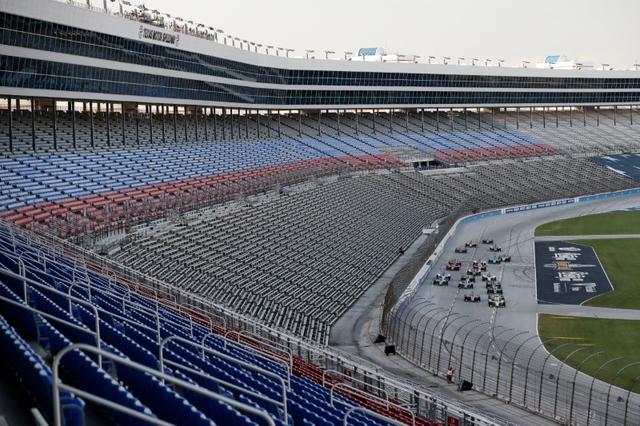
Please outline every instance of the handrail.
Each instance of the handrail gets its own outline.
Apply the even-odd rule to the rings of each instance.
[[[292,371],[292,364],[290,365],[286,364],[282,359],[275,357],[269,357],[263,354],[263,352],[253,352],[252,355],[262,358],[267,361],[271,362],[275,362],[281,364],[285,369],[287,377],[287,382],[289,387],[290,387]],[[204,335],[200,342],[202,348],[201,353],[204,358],[204,348],[207,348],[206,343],[207,338],[212,337],[216,337],[222,339],[224,343],[223,347],[226,351],[228,338],[211,332]],[[237,343],[229,340],[229,343],[233,344],[240,349],[247,351],[246,347],[242,346],[239,342]]]
[[[360,379],[350,376],[349,376],[344,373],[334,369],[327,369],[323,370],[322,379],[322,385],[326,387],[329,383],[325,381],[326,376],[331,373],[335,373],[346,378],[351,381],[354,381],[382,392],[386,395],[386,400],[390,401],[388,392],[384,389],[379,388],[372,384],[370,384]],[[335,384],[331,384],[332,387]]]
[[[290,389],[290,382],[288,387],[285,381],[278,375],[262,368],[243,361],[210,348],[203,348],[197,343],[178,336],[170,336],[165,338],[160,345],[160,355],[159,359],[160,367],[160,371],[164,374],[164,349],[167,344],[172,341],[176,341],[199,348],[221,359],[228,361],[270,377],[280,382],[282,390],[282,401],[285,421],[288,417],[287,400],[287,390]]]
[[[343,418],[343,426],[348,426],[348,419],[350,415],[357,411],[362,412],[370,416],[375,417],[388,423],[394,424],[400,426],[405,426],[405,424],[397,420],[390,418],[371,410],[364,407],[359,406],[355,406],[348,409],[345,414]]]
[[[46,285],[37,282],[31,279],[15,273],[5,268],[0,268],[0,275],[2,275],[17,279],[22,279],[25,295],[27,292],[27,283],[55,294],[67,297],[65,293]],[[78,298],[71,296],[71,297],[75,302],[89,307],[93,311],[95,320],[94,319],[95,333],[96,347],[101,349],[100,322],[100,318],[98,309],[90,303]],[[102,368],[102,358],[98,355],[98,365]],[[25,297],[24,304],[28,306],[28,301]]]
[[[241,403],[235,400],[213,392],[185,381],[150,368],[141,364],[86,344],[72,344],[62,349],[55,355],[52,365],[53,377],[52,384],[54,419],[54,426],[62,426],[60,392],[66,390],[86,399],[151,423],[162,425],[172,425],[170,423],[157,419],[75,387],[64,384],[59,377],[59,366],[62,359],[66,354],[74,350],[84,351],[96,354],[100,357],[104,357],[116,362],[162,379],[163,382],[167,381],[179,386],[213,399],[221,401],[233,407],[253,414],[265,419],[266,425],[275,426],[275,423],[265,410],[258,409],[249,405]]]
[[[349,385],[345,383],[338,383],[331,387],[330,392],[330,403],[332,407],[335,407],[334,402],[336,400],[342,404],[348,406],[354,406],[346,402],[338,400],[335,397],[336,392],[335,391],[336,388],[345,388],[346,391],[354,391],[351,393],[355,394],[360,393],[365,395],[367,397],[371,399],[372,395],[371,395],[361,390],[354,388]],[[416,422],[415,419],[415,415],[412,411],[407,408],[400,405],[394,403],[388,400],[384,400],[380,398],[374,396],[373,399],[377,399],[385,403],[385,407],[388,411],[391,406],[395,407],[405,412],[409,413],[412,419],[412,426],[415,426]],[[354,405],[359,406],[354,401],[353,403]]]

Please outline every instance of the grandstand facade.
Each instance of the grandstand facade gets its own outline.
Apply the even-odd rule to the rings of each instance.
[[[215,29],[164,16],[119,1],[120,9],[99,10],[84,2],[44,0],[0,0],[0,338],[9,355],[26,361],[11,371],[33,389],[29,396],[49,420],[57,417],[47,387],[56,382],[50,360],[68,344],[88,344],[110,353],[71,355],[79,370],[63,364],[63,378],[77,387],[63,393],[63,424],[82,424],[95,407],[85,405],[78,387],[129,408],[128,415],[145,415],[175,423],[222,424],[265,423],[282,424],[335,424],[354,414],[354,424],[387,424],[393,420],[411,424],[444,424],[451,416],[481,425],[502,422],[403,383],[326,347],[332,326],[427,228],[470,211],[637,187],[638,181],[591,158],[640,151],[637,107],[640,102],[640,72],[626,71],[563,70],[289,58],[234,46]],[[163,371],[179,381],[177,393],[165,383],[166,377],[140,374],[140,366]],[[134,360],[136,367],[116,369],[101,357]],[[125,423],[123,414],[105,408],[112,420]],[[177,336],[168,346],[165,371],[162,340]],[[24,373],[32,367],[43,373],[37,376]]]

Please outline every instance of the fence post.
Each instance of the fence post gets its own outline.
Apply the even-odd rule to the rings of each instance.
[[[550,343],[558,339],[550,339],[545,342],[541,342],[530,355],[527,363],[526,370],[525,382],[524,385],[523,404],[526,408],[527,393],[528,385],[527,387],[529,374],[530,364],[533,358],[533,357],[538,350],[546,344]]]
[[[436,324],[434,330],[434,332],[431,337],[430,344],[429,363],[429,367],[431,367],[431,361],[433,349],[433,340],[436,335],[435,331],[443,320],[445,321],[448,319],[449,315],[444,315]],[[435,376],[438,372],[436,371]]]
[[[451,349],[449,352],[449,356],[448,365],[452,365],[451,364],[453,354],[453,350],[457,335],[461,331],[465,328],[470,324],[481,321],[477,319],[473,319],[469,321],[468,321],[461,326],[454,334],[452,341]],[[459,369],[458,372],[458,376],[459,376],[461,372]],[[461,355],[462,353],[463,347],[461,347]],[[464,341],[463,344],[464,346]]]
[[[527,332],[523,331],[522,331],[509,338],[503,346],[499,353],[498,366],[498,370],[496,380],[496,387],[495,396],[498,397],[501,371],[501,366],[504,352],[508,344],[514,339],[519,336],[523,334],[527,334]]]
[[[514,355],[514,359],[512,363],[512,366],[510,374],[510,385],[509,389],[508,402],[511,402],[512,398],[513,385],[514,371],[519,351],[525,346],[525,344],[531,340],[538,338],[538,335],[533,335],[527,339],[523,341],[516,351]],[[526,384],[526,380],[525,378],[525,382]],[[528,375],[528,370],[527,373]]]
[[[569,423],[571,423],[573,416],[573,410],[575,391],[575,383],[577,379],[577,376],[580,371],[580,369],[584,363],[593,357],[604,353],[604,351],[598,351],[588,356],[584,359],[582,361],[575,369],[572,385],[572,392],[570,406]]]
[[[446,329],[452,324],[456,321],[463,318],[468,317],[468,315],[459,315],[459,316],[447,324],[446,321],[443,327],[443,328],[440,335],[440,340],[438,356],[436,370],[439,370],[440,364],[441,355],[442,351],[442,347],[445,336]],[[452,347],[450,353],[450,355],[453,350],[453,345],[454,341],[452,339]]]
[[[514,329],[512,328],[506,328],[506,329],[502,331],[496,336],[495,333],[491,333],[491,337],[489,342],[489,346],[487,348],[487,352],[485,356],[485,363],[483,375],[483,385],[482,387],[484,392],[486,388],[486,383],[487,371],[489,354],[491,346],[496,340],[496,337],[499,336],[508,331],[514,331]],[[491,330],[495,331],[495,327]],[[501,351],[500,354],[501,356]]]
[[[587,349],[587,347],[582,347],[575,350],[570,353],[562,360],[557,374],[556,381],[555,393],[554,404],[553,416],[555,419],[557,412],[558,397],[559,387],[559,383],[562,369],[571,356],[583,350]]]
[[[435,315],[430,317],[425,326],[422,337],[421,342],[421,354],[419,362],[419,365],[422,366],[422,362],[424,353],[424,344],[426,335],[430,321],[434,318],[435,318]],[[439,311],[442,312],[445,310],[441,308],[440,307]],[[430,353],[429,356],[430,358]]]
[[[460,361],[458,371],[459,378],[461,375],[464,356],[464,348],[466,347],[466,343],[467,339],[471,334],[471,332],[475,330],[473,328],[466,332],[462,345],[460,356]],[[485,330],[484,332],[480,334],[479,338],[483,336],[488,330]],[[471,380],[473,383],[473,369],[471,372]],[[488,323],[481,323],[485,325],[491,325]],[[478,322],[480,322],[479,319]],[[474,355],[475,357],[475,352]]]
[[[587,410],[587,426],[589,426],[590,422],[590,418],[589,414],[591,407],[592,396],[593,390],[593,386],[595,382],[597,374],[606,366],[611,363],[619,360],[624,358],[622,357],[617,357],[609,360],[605,362],[596,370],[592,376],[592,381],[590,386],[589,395],[589,400]]]
[[[418,322],[416,329],[416,343],[414,346],[414,351],[411,358],[415,360],[415,351],[418,345],[417,344],[417,337],[418,331],[420,328],[422,320],[426,317],[430,320],[432,316],[428,316],[431,312],[439,310],[443,310],[442,309],[441,307],[436,307],[428,311],[423,313]],[[423,336],[426,331],[426,326],[427,326],[429,322],[428,320],[425,326],[425,331],[423,332]],[[423,337],[422,342],[424,342],[424,337]],[[421,352],[423,348],[421,346]]]
[[[420,312],[420,307],[426,303],[428,305],[433,304],[433,303],[423,298],[419,298],[415,300],[422,300],[422,301],[410,307],[408,311],[405,316],[405,320],[408,320],[403,325],[402,332],[396,343],[400,349],[405,342],[405,334],[407,323],[409,327],[409,335],[411,330],[413,321],[417,313]],[[412,318],[408,319],[409,315]]]
[[[640,362],[633,362],[626,365],[617,371],[616,374],[609,384],[607,395],[605,414],[605,426],[607,426],[608,422],[609,405],[610,399],[610,394],[612,386],[612,382],[614,382],[617,378],[619,374],[629,367],[636,365],[640,365]],[[626,411],[625,409],[625,413],[626,415]]]
[[[623,424],[627,424],[629,400],[631,397],[632,392],[638,379],[640,379],[640,375],[639,375],[634,378],[630,387],[628,391],[627,396],[625,403],[625,408],[624,419]]]
[[[476,340],[476,344],[474,345],[474,349],[472,363],[471,374],[472,382],[475,372],[475,365],[477,350],[478,345],[482,339],[483,336],[487,334],[491,333],[492,329],[491,324],[489,324],[489,329],[487,329],[485,333],[484,333]],[[499,326],[497,327],[501,327],[503,326]]]

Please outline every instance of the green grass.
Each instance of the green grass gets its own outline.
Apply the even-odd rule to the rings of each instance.
[[[634,384],[634,379],[640,375],[640,365],[632,366],[624,370],[616,377],[617,372],[629,363],[640,361],[640,321],[569,317],[540,314],[539,319],[539,333],[548,351],[561,361],[565,361],[569,365],[606,382],[628,389],[633,386],[637,393],[640,389],[640,380]],[[607,361],[621,356],[622,359],[614,361],[604,367],[600,368]],[[596,354],[601,351],[605,353]]]
[[[586,302],[585,305],[589,306],[634,309],[640,309],[640,268],[638,268],[638,259],[640,255],[640,239],[631,239],[624,238],[620,239],[585,240],[573,241],[573,243],[591,246],[597,254],[614,288],[614,291],[600,295]]]
[[[619,234],[640,234],[640,211],[615,211],[613,212],[590,215],[550,222],[542,225],[537,228],[535,232],[535,236],[555,236],[578,235],[596,235]]]

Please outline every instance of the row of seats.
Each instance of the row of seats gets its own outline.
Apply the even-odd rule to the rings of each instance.
[[[548,157],[544,159],[504,161],[500,163],[472,165],[459,173],[425,174],[419,172],[381,173],[325,180],[297,189],[293,187],[281,195],[254,197],[246,202],[235,202],[182,215],[179,220],[172,218],[137,227],[120,240],[113,255],[115,260],[181,288],[227,305],[271,325],[324,342],[332,325],[420,233],[422,228],[458,209],[472,210],[623,189],[638,185],[634,181],[597,165],[588,160],[563,157]]]
[[[23,389],[50,421],[52,416],[51,373],[49,366],[53,356],[72,343],[82,343],[97,347],[96,320],[100,331],[100,348],[116,357],[129,360],[154,370],[159,366],[160,340],[175,336],[163,349],[164,372],[182,382],[174,384],[105,356],[99,358],[92,354],[74,350],[61,359],[60,372],[63,382],[143,414],[175,424],[264,424],[260,417],[222,400],[212,399],[184,386],[184,382],[265,412],[277,424],[338,425],[349,408],[357,405],[356,400],[368,408],[408,423],[410,416],[406,411],[380,402],[349,391],[339,392],[332,401],[329,391],[312,380],[289,372],[282,362],[267,357],[242,344],[228,342],[222,335],[210,334],[211,329],[187,319],[174,311],[126,288],[113,280],[82,267],[71,259],[51,252],[45,247],[16,235],[8,228],[0,227],[0,337],[3,350],[0,356],[10,361],[2,364],[21,378]],[[61,402],[64,424],[83,425],[89,414],[102,416],[117,424],[141,424],[125,414],[95,404],[89,405],[69,392],[63,392]],[[362,413],[355,413],[348,423],[359,425],[382,425],[388,423]],[[1,272],[12,271],[17,274],[22,270],[30,282]],[[416,424],[429,425],[428,421],[419,418]]]

